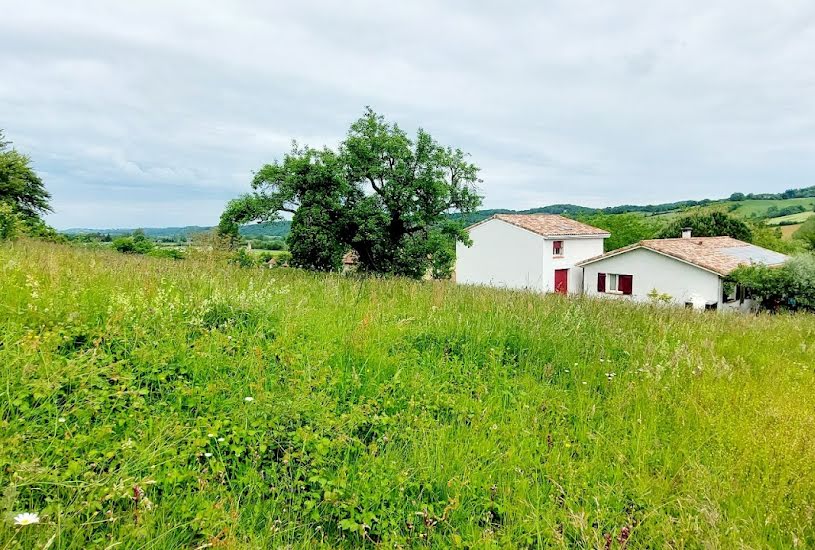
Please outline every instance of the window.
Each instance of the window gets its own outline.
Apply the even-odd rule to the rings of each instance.
[[[558,241],[553,241],[553,256],[561,256],[563,255],[564,245],[564,241],[560,240],[556,240]]]
[[[618,292],[618,274],[608,274],[608,281],[607,292]]]
[[[631,295],[633,292],[633,275],[615,274],[610,274],[598,273],[598,283],[597,288],[598,292],[617,293],[627,295]]]

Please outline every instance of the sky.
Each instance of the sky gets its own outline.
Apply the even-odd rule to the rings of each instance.
[[[287,153],[293,140],[313,146],[336,146],[367,105],[412,133],[421,126],[443,144],[462,148],[481,169],[484,207],[521,209],[566,202],[595,206],[725,197],[734,192],[773,192],[815,184],[815,3],[810,0],[672,0],[482,2],[473,0],[389,2],[354,0],[339,2],[236,0],[220,1],[0,0],[0,126],[16,148],[28,154],[53,196],[54,213],[47,218],[57,229],[213,225],[229,199],[248,191],[253,172]]]

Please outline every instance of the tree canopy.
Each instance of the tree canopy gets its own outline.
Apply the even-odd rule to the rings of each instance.
[[[626,213],[622,214],[597,214],[579,218],[582,222],[608,231],[611,235],[604,243],[605,251],[615,250],[638,242],[642,240],[654,238],[659,230],[659,224],[644,215],[633,213]]]
[[[0,129],[0,202],[6,203],[20,216],[27,219],[39,218],[43,214],[51,211],[49,202],[51,197],[40,178],[30,166],[30,159],[9,146],[9,142],[5,141],[3,133]]]
[[[479,170],[461,150],[441,145],[420,128],[413,140],[398,126],[368,108],[360,119],[352,124],[346,137],[337,150],[294,146],[282,160],[264,166],[256,173],[252,183],[253,192],[229,202],[218,227],[222,234],[235,235],[240,224],[253,221],[264,222],[279,219],[286,213],[292,216],[291,232],[287,238],[293,265],[320,270],[335,270],[341,268],[343,255],[350,251],[356,252],[360,270],[374,273],[421,277],[431,269],[438,276],[448,275],[453,263],[452,249],[456,241],[469,242],[462,221],[449,218],[452,213],[471,213],[482,203],[476,189]]]
[[[680,217],[669,224],[659,233],[659,238],[676,238],[681,236],[683,228],[691,228],[693,236],[699,237],[728,236],[751,243],[753,238],[752,230],[745,222],[722,212],[711,212],[709,213],[696,214]]]

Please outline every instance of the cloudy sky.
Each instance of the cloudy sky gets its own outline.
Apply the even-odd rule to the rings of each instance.
[[[226,200],[248,190],[252,171],[286,153],[292,139],[315,146],[335,145],[367,104],[412,132],[421,125],[440,142],[465,149],[482,169],[485,207],[527,208],[565,201],[595,206],[726,196],[735,191],[768,192],[815,184],[815,3],[810,0],[737,0],[521,1],[511,2],[441,1],[379,2],[357,0],[338,2],[212,1],[0,0],[0,126],[17,147],[30,155],[54,197],[51,223],[57,227],[135,227],[215,223]]]

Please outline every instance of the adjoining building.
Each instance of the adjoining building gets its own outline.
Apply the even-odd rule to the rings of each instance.
[[[780,266],[789,258],[785,255],[729,237],[694,237],[686,228],[681,238],[644,240],[635,244],[581,261],[577,265],[583,269],[584,291],[585,295],[648,301],[661,296],[664,301],[698,309],[750,309],[753,304],[741,289],[727,281],[727,276],[740,266],[753,265]]]

